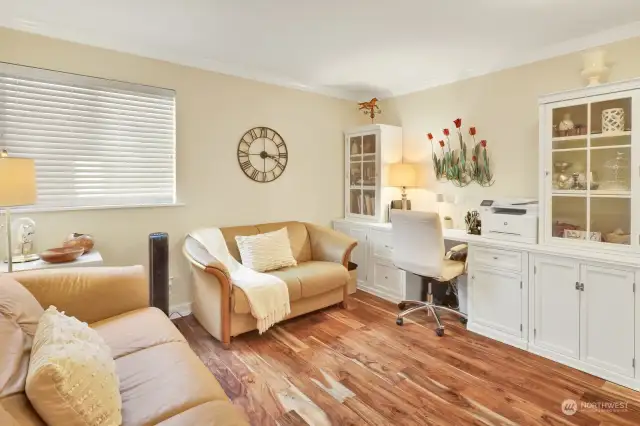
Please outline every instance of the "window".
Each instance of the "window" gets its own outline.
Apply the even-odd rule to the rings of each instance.
[[[175,204],[175,92],[170,90],[26,67],[0,63],[0,147],[8,150],[10,156],[34,158],[36,166],[38,198],[36,208],[47,209]]]

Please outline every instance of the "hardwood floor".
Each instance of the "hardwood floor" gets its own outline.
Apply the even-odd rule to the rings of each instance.
[[[225,350],[191,316],[175,320],[175,324],[186,337],[194,350],[220,382],[231,400],[243,408],[254,425],[606,425],[640,425],[640,394],[595,377],[467,331],[455,318],[443,316],[446,326],[446,337],[438,338],[434,332],[433,320],[423,315],[412,315],[402,328],[395,324],[396,305],[360,291],[351,299],[349,309],[330,308],[282,323],[261,336],[254,332],[235,338],[229,350]],[[580,407],[581,402],[590,403],[619,402],[627,406],[616,413]],[[571,398],[578,403],[578,412],[571,416],[562,413],[561,402]]]

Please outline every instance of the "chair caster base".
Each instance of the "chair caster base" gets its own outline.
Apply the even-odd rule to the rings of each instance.
[[[437,336],[439,337],[443,337],[445,333],[443,328],[437,328],[435,331]]]
[[[402,326],[404,322],[403,319],[404,318],[398,318],[396,319],[396,323],[398,326]]]
[[[460,317],[459,320],[461,324],[466,325],[468,322],[468,318],[462,317]]]

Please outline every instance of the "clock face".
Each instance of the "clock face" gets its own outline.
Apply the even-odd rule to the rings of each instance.
[[[288,161],[288,153],[286,145],[282,137],[275,131],[266,127],[255,127],[246,132],[239,141],[237,155],[240,166],[246,176],[255,181],[263,183],[270,182],[281,176],[285,169]]]

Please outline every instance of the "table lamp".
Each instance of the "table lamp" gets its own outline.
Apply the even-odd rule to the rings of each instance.
[[[5,208],[7,240],[8,273],[13,271],[11,233],[11,220],[10,207],[29,205],[35,204],[37,198],[36,191],[36,177],[34,160],[30,159],[22,158],[9,157],[6,150],[1,150],[0,155],[0,208]]]
[[[397,187],[402,187],[402,210],[407,210],[407,202],[406,187],[417,187],[417,168],[415,164],[399,163],[390,164],[389,172],[388,186]]]

